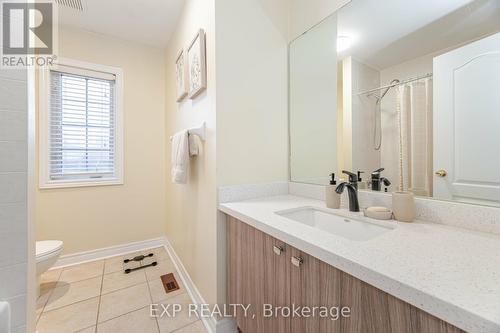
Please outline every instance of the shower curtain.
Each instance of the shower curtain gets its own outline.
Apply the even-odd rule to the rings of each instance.
[[[397,104],[399,132],[399,191],[410,191],[419,196],[432,196],[432,174],[433,164],[432,157],[433,153],[432,148],[432,121],[433,117],[432,102],[432,78],[425,79],[402,85],[397,88]]]

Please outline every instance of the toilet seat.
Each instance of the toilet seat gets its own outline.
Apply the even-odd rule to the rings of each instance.
[[[44,258],[49,257],[53,254],[57,252],[60,252],[63,246],[63,242],[58,240],[47,240],[45,241],[37,241],[36,244],[36,262],[42,261]]]

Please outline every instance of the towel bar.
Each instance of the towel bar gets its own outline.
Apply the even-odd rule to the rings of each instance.
[[[192,128],[188,129],[188,134],[191,135],[195,135],[199,137],[201,141],[205,141],[206,137],[206,124],[204,121],[200,126],[196,128]],[[170,139],[171,141],[173,137],[171,135]]]

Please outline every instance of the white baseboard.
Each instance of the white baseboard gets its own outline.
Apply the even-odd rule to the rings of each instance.
[[[164,245],[166,250],[175,266],[178,273],[184,285],[194,304],[206,304],[206,303],[196,286],[190,277],[187,271],[168,240],[165,237],[165,243]],[[201,318],[204,325],[206,329],[209,333],[217,333],[217,321],[213,318]]]
[[[93,250],[87,251],[66,255],[60,257],[52,269],[76,265],[83,263],[107,258],[152,248],[164,246],[166,241],[165,237],[160,237],[158,238],[125,244],[114,246]]]

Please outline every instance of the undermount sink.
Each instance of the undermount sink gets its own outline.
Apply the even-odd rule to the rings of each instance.
[[[311,207],[304,207],[294,209],[276,212],[276,214],[284,217],[335,235],[340,236],[355,241],[364,241],[369,240],[383,234],[391,231],[394,228],[389,226],[384,226],[377,224],[360,220],[345,217],[333,214],[325,210]]]

